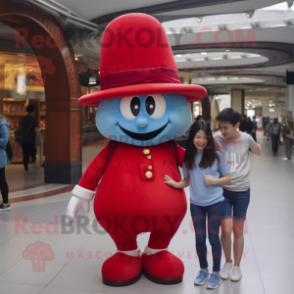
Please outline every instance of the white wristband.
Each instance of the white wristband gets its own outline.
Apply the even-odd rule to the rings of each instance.
[[[92,191],[84,188],[78,185],[75,185],[74,189],[72,190],[72,194],[77,197],[84,200],[89,201],[91,201],[94,197],[96,193],[95,191]]]
[[[160,249],[154,249],[150,248],[147,246],[146,245],[144,252],[146,255],[152,255],[157,253],[161,251],[168,251],[168,248]]]

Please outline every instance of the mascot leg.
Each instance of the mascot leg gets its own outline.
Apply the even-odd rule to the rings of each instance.
[[[184,265],[182,261],[177,257],[168,251],[167,247],[171,238],[172,238],[173,234],[164,234],[159,237],[158,235],[151,233],[151,234],[148,246],[147,245],[143,254],[142,252],[143,269],[145,276],[150,280],[156,283],[165,284],[173,284],[181,282],[184,272]],[[162,249],[152,249],[154,248],[164,248]],[[161,246],[159,245],[161,242]]]
[[[127,242],[127,240],[131,241],[129,236],[126,238],[120,238],[117,234],[116,237],[112,236],[118,248],[124,250],[119,250],[111,257],[107,259],[104,263],[102,267],[102,271],[103,283],[112,286],[125,286],[134,283],[139,280],[142,274],[142,259],[140,249],[130,250],[126,250],[128,249],[137,248],[136,240],[136,236],[132,238],[134,242]]]

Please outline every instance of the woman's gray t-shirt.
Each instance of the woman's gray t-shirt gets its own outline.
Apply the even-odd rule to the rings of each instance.
[[[241,131],[239,136],[234,139],[227,139],[219,132],[214,135],[215,147],[220,150],[225,154],[226,160],[230,171],[231,179],[231,183],[228,185],[224,185],[223,188],[232,191],[247,191],[250,187],[250,160],[249,149],[254,145],[255,141],[251,136]]]

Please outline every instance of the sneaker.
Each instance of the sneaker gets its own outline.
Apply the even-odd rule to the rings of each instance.
[[[230,278],[231,281],[239,281],[242,277],[241,271],[239,267],[238,266],[234,266],[231,271]]]
[[[203,270],[201,269],[198,274],[194,282],[195,285],[203,285],[205,283],[209,276],[209,272],[207,270]]]
[[[0,207],[0,212],[4,211],[8,210],[6,211],[11,210],[11,208],[10,204],[6,205],[1,204]]]
[[[32,165],[35,170],[39,169],[38,168],[38,165],[35,163],[32,164]]]
[[[225,280],[230,278],[230,272],[233,266],[233,264],[231,261],[230,263],[226,262],[223,267],[220,273],[221,278]]]
[[[210,289],[215,289],[220,286],[221,282],[221,278],[220,275],[213,272],[210,276],[207,282],[207,288]]]
[[[29,170],[27,170],[26,169],[25,174],[32,174],[33,172]]]

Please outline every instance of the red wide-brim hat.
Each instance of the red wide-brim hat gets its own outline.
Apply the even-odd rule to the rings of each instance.
[[[186,96],[188,101],[196,101],[204,98],[207,94],[206,89],[200,85],[182,84],[178,74],[178,70],[174,58],[166,33],[162,25],[153,17],[145,14],[135,13],[121,16],[112,21],[106,28],[103,34],[101,42],[100,69],[100,91],[82,96],[79,100],[79,105],[92,106],[97,106],[99,101],[121,97],[154,94],[180,94]]]

